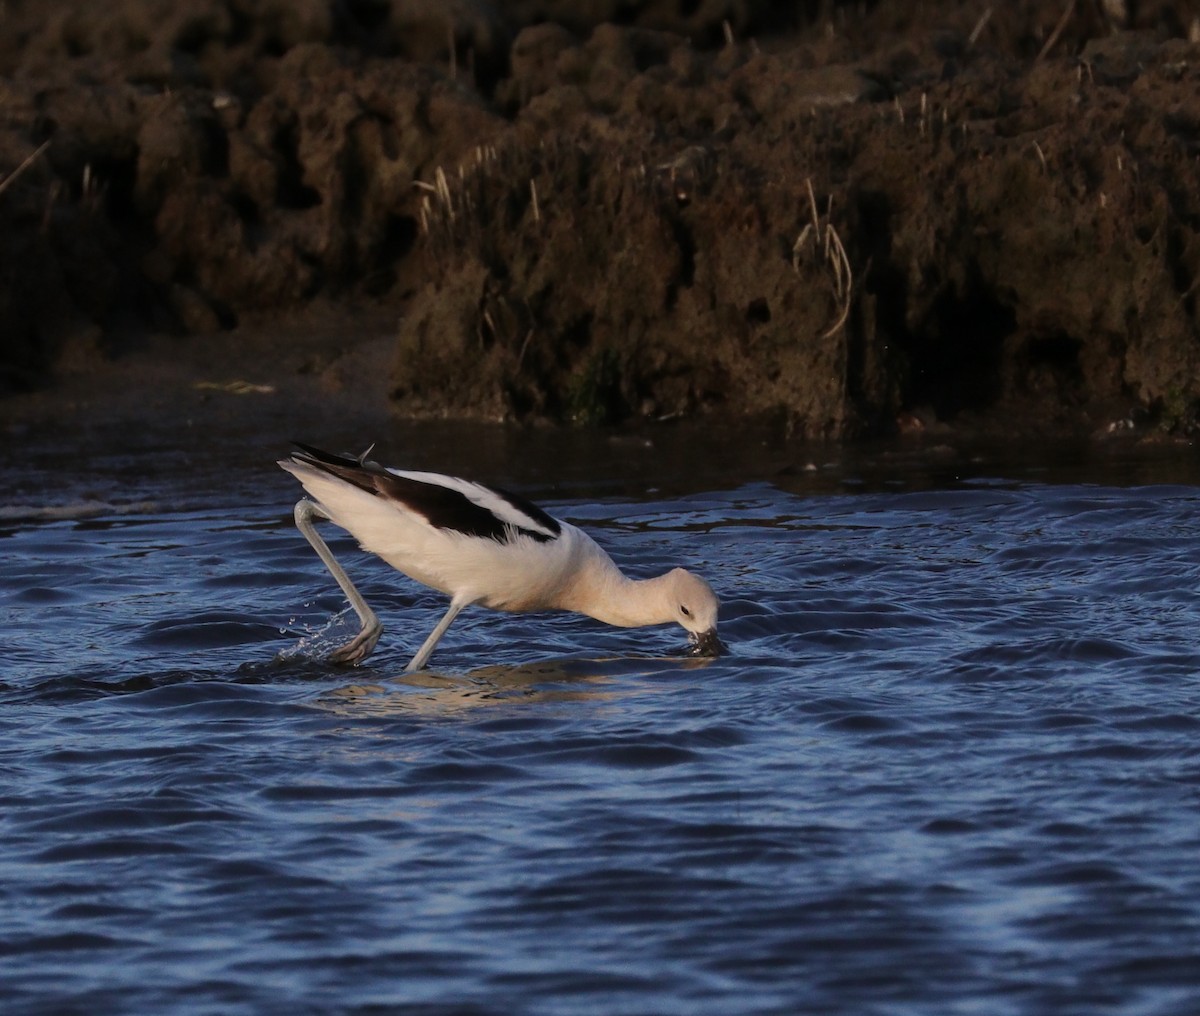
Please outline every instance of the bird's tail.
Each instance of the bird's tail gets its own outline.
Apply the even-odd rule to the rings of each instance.
[[[296,441],[299,451],[292,452],[289,458],[278,463],[287,470],[292,463],[303,464],[333,476],[365,491],[373,494],[377,491],[375,477],[385,472],[378,464],[367,459],[374,446],[373,444],[360,456],[356,458],[327,452]]]

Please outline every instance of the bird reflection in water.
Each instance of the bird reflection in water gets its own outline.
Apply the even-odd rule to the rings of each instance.
[[[440,673],[431,671],[405,672],[379,682],[347,684],[324,693],[315,703],[337,714],[352,716],[390,716],[405,715],[450,716],[485,707],[538,703],[611,702],[664,689],[668,675],[710,666],[712,658],[696,657],[677,659],[627,657],[606,659],[565,659],[513,665],[489,665],[461,674]]]

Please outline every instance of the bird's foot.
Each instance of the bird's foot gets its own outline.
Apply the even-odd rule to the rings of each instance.
[[[375,623],[374,625],[366,626],[348,643],[330,653],[327,659],[329,663],[348,665],[357,665],[363,662],[372,652],[383,630],[381,623]]]

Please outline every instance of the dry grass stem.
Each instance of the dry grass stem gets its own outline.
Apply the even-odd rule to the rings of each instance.
[[[814,191],[811,182],[811,178],[806,178],[806,186],[809,199],[813,226],[819,230],[820,226],[820,219]]]
[[[1042,149],[1036,140],[1031,143],[1040,161],[1043,171],[1044,172],[1048,173],[1048,164]]]
[[[843,243],[831,220],[833,207],[832,195],[828,196],[824,225],[822,221],[810,177],[805,182],[812,221],[803,226],[791,251],[793,269],[799,273],[801,258],[806,250],[811,248],[828,268],[832,275],[832,288],[835,301],[839,307],[837,319],[822,335],[822,339],[828,339],[844,326],[848,318],[852,303],[853,289],[853,272]]]
[[[38,148],[21,162],[13,172],[3,179],[0,183],[0,193],[2,193],[44,152],[51,142],[48,140],[41,144]]]
[[[852,269],[842,241],[833,224],[828,224],[827,230],[832,239],[836,257],[833,263],[835,268],[835,291],[842,302],[841,314],[837,320],[823,335],[823,339],[830,337],[843,327],[848,317],[852,302],[853,280]],[[842,269],[845,273],[843,286]],[[841,268],[836,267],[840,261]]]
[[[1047,56],[1057,42],[1074,12],[1077,0],[1068,0],[1067,6],[1035,60],[1035,62],[1039,62]]]
[[[446,176],[444,170],[439,166],[435,173],[436,188],[437,193],[445,208],[448,217],[451,223],[453,223],[455,216],[452,200]]]
[[[531,328],[527,330],[519,351],[515,370],[519,373],[522,367],[524,358],[529,345],[535,331]]]
[[[804,226],[793,246],[792,253],[792,263],[794,271],[799,272],[799,268],[800,258],[809,235],[813,228],[811,223]]]
[[[993,9],[990,5],[984,11],[968,37],[967,44],[968,49],[974,46],[986,26],[992,17]]]

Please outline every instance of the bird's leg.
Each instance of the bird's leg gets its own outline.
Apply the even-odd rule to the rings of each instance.
[[[356,664],[362,662],[372,651],[382,632],[382,626],[376,615],[362,597],[315,528],[314,521],[329,519],[314,503],[302,498],[296,505],[294,514],[297,527],[319,556],[346,596],[359,618],[362,626],[360,631],[350,642],[331,653],[328,658],[331,662]]]
[[[446,613],[422,645],[405,670],[412,671],[421,669],[425,666],[432,654],[438,642],[460,611],[472,601],[453,599]]]

